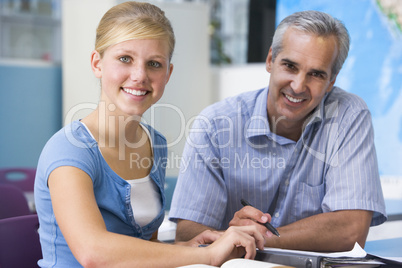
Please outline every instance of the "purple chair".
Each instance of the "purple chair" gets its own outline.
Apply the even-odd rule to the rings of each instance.
[[[34,188],[34,183],[36,172],[36,168],[4,168],[0,169],[0,184],[11,184],[21,189],[22,191],[27,192],[33,192]]]
[[[13,217],[31,214],[28,204],[27,200],[25,197],[23,192],[15,186],[6,184],[0,184],[0,219],[8,218]]]
[[[6,268],[11,267],[38,267],[37,261],[42,258],[42,254],[38,231],[39,226],[38,217],[36,214],[29,215],[9,218],[0,220],[0,267]]]

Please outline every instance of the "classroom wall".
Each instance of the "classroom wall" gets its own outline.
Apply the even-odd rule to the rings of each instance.
[[[38,158],[42,149],[46,142],[61,126],[61,66],[45,64],[28,64],[0,63],[0,167],[36,167]]]

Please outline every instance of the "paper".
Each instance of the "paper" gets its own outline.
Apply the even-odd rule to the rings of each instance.
[[[259,268],[278,268],[282,267],[283,268],[287,267],[291,268],[290,266],[286,266],[279,264],[265,262],[247,259],[233,259],[224,263],[221,267],[222,268],[242,268],[246,267]]]
[[[328,253],[316,252],[309,251],[291,250],[282,249],[266,247],[264,250],[269,250],[270,253],[276,253],[274,252],[281,253],[291,253],[304,254],[306,255],[315,256],[333,258],[347,257],[354,258],[364,258],[367,254],[360,246],[357,242],[356,242],[353,249],[351,251],[339,252]]]

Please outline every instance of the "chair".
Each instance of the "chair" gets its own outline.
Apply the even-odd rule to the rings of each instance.
[[[177,179],[177,177],[166,177],[165,180],[165,188],[166,206],[166,211],[169,211],[171,206],[171,203],[173,195],[174,190],[176,185]]]
[[[34,190],[34,183],[36,172],[36,168],[28,168],[22,167],[24,168],[4,168],[0,169],[0,184],[11,184],[21,189],[22,191],[27,192],[33,192]]]
[[[38,231],[39,223],[37,214],[9,218],[0,220],[0,267],[6,268],[11,267],[38,267],[37,261],[42,258],[42,254]]]
[[[27,200],[24,195],[22,191],[16,187],[12,185],[0,184],[0,219],[8,218],[13,217],[31,214],[28,204]]]

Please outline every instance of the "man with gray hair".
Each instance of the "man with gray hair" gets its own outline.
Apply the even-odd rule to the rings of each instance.
[[[383,223],[386,219],[385,207],[379,177],[371,115],[366,105],[362,99],[335,86],[336,78],[348,54],[350,40],[347,29],[340,21],[325,13],[314,11],[305,11],[292,14],[283,20],[276,30],[266,61],[266,68],[270,75],[269,86],[263,89],[244,93],[209,106],[195,120],[183,154],[183,161],[189,164],[181,168],[169,216],[173,220],[178,222],[176,240],[187,240],[206,229],[223,230],[232,225],[256,225],[266,237],[266,246],[283,248],[320,251],[341,251],[351,249],[357,241],[364,248],[369,227]],[[280,237],[273,236],[263,224],[269,222],[280,232]],[[242,207],[241,199],[248,200],[253,206]]]

